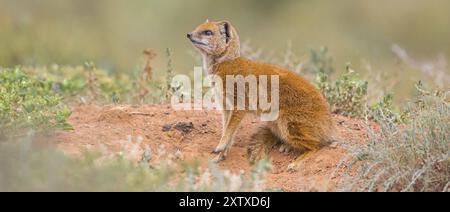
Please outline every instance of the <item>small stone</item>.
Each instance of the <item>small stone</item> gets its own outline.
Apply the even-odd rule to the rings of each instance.
[[[181,122],[177,123],[174,127],[176,129],[180,131],[181,131],[186,134],[190,132],[191,132],[194,127],[193,123],[191,122]]]
[[[333,148],[337,148],[338,146],[338,142],[334,142],[330,144],[330,147]]]
[[[146,147],[143,154],[142,155],[141,162],[148,162],[152,159],[152,155],[151,150],[149,147]]]
[[[361,130],[361,126],[358,124],[354,124],[352,128],[354,130],[359,130],[357,131]]]
[[[171,124],[167,124],[163,126],[162,130],[163,132],[167,132],[171,130],[172,129],[172,125]]]
[[[183,155],[181,151],[179,150],[177,150],[175,154],[175,158],[181,160],[183,160]]]

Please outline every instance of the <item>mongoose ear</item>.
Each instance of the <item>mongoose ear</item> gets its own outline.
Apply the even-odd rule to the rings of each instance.
[[[231,28],[231,24],[227,21],[223,21],[221,22],[220,23],[220,30],[221,34],[225,37],[226,41],[226,43],[230,43],[229,42],[231,39],[231,33],[232,35]]]

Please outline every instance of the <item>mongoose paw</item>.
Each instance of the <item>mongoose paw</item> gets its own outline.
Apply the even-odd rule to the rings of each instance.
[[[266,149],[265,148],[261,146],[257,146],[257,147],[252,146],[247,149],[247,156],[250,163],[253,164],[268,157],[268,153]]]
[[[299,170],[302,165],[302,163],[300,162],[292,162],[294,163],[290,163],[287,168],[288,171],[295,171]]]
[[[281,144],[279,148],[279,152],[282,153],[288,154],[291,150],[291,147],[289,145],[285,144]]]
[[[211,160],[211,162],[215,163],[219,163],[225,159],[225,156],[222,154],[220,154],[218,155]]]
[[[212,153],[217,154],[218,154],[224,151],[226,147],[226,145],[219,144],[213,151]]]
[[[256,154],[252,154],[254,153],[249,152],[247,156],[248,157],[248,161],[252,164],[256,163],[257,160],[258,162],[258,155]]]

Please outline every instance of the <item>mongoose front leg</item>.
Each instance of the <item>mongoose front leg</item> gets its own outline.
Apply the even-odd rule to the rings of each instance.
[[[226,127],[226,125],[228,121],[230,111],[228,110],[223,110],[222,113],[222,135],[224,135]]]
[[[215,148],[214,153],[218,153],[219,155],[214,159],[212,160],[215,162],[219,162],[224,159],[232,143],[233,137],[241,122],[245,115],[244,111],[239,111],[233,110],[235,111],[227,111],[226,114],[227,115],[226,120],[226,124],[224,125],[223,134],[221,139],[217,147]]]

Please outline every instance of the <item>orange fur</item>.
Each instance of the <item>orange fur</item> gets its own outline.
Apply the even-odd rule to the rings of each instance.
[[[203,55],[205,70],[210,74],[215,74],[225,80],[227,75],[240,75],[244,76],[253,75],[257,77],[264,75],[268,76],[279,75],[279,118],[275,121],[265,123],[265,125],[258,133],[253,136],[248,150],[250,159],[260,159],[267,153],[269,148],[275,144],[275,140],[281,141],[297,149],[303,150],[304,154],[300,156],[298,160],[289,166],[294,169],[300,161],[333,140],[334,127],[327,102],[315,86],[300,76],[290,71],[274,65],[259,63],[240,57],[239,38],[234,28],[229,22],[223,21],[221,22],[210,22],[202,24],[188,36]],[[223,111],[223,136],[215,151],[219,155],[214,159],[218,161],[223,160],[231,146],[233,137],[241,121],[246,114],[254,111],[245,110],[241,111],[235,110]],[[204,32],[211,30],[212,34]],[[265,111],[255,111],[259,114]],[[270,82],[268,88],[270,89]]]

